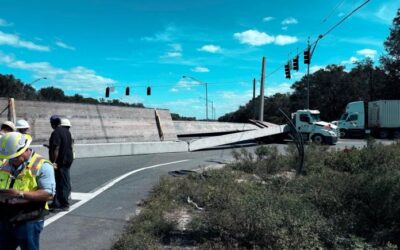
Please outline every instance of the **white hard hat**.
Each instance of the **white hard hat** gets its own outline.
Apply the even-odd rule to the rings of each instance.
[[[20,121],[19,119],[16,123],[16,129],[26,129],[30,128],[30,127],[29,123],[25,120],[21,119]]]
[[[0,139],[0,159],[11,159],[19,156],[26,151],[32,141],[32,137],[30,135],[26,134],[22,134],[18,132],[11,132],[3,135]]]
[[[71,121],[70,123],[69,119],[65,118],[61,118],[61,124],[59,125],[67,127],[71,127]]]
[[[16,130],[16,128],[13,122],[9,121],[6,121],[1,124],[4,125],[5,125],[9,127],[14,131]]]

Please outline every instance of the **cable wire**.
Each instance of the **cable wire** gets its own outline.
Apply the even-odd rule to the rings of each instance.
[[[329,29],[323,35],[319,35],[319,37],[314,42],[309,45],[311,47],[315,45],[318,41],[322,39],[328,34],[331,32],[347,19],[371,0],[366,0],[365,2],[360,5],[344,17],[338,22]],[[267,78],[274,74],[278,71],[282,69],[284,66],[283,64],[276,69],[267,75],[266,76],[265,78]],[[295,55],[296,56],[297,56],[301,54],[301,52]],[[304,50],[309,48],[308,45]]]

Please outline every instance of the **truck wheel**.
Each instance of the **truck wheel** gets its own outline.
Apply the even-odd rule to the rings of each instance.
[[[394,139],[400,139],[400,130],[396,130],[393,135]]]
[[[322,135],[317,134],[312,137],[312,141],[317,144],[320,145],[324,143],[324,139]]]
[[[341,129],[339,133],[339,137],[341,138],[345,138],[347,135],[347,131],[345,129]]]
[[[384,130],[380,130],[382,131],[379,131],[379,138],[382,139],[386,139],[387,138],[389,134],[388,135],[388,131]]]

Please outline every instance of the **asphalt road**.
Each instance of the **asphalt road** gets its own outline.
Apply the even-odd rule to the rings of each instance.
[[[129,218],[134,215],[136,208],[136,203],[147,196],[153,185],[159,181],[160,176],[167,175],[169,171],[185,169],[189,170],[201,168],[206,166],[222,164],[232,160],[232,147],[225,147],[220,149],[195,152],[127,156],[99,158],[78,159],[72,164],[71,175],[74,202],[69,212],[62,212],[48,217],[45,222],[45,227],[41,235],[41,249],[47,250],[62,249],[108,249],[123,230],[124,226]]]
[[[77,159],[72,166],[71,175],[73,192],[72,196],[73,202],[70,211],[51,215],[46,218],[45,227],[41,235],[41,249],[46,250],[63,249],[97,249],[109,249],[118,236],[123,230],[128,219],[135,214],[137,202],[145,198],[151,189],[159,180],[160,176],[167,175],[169,171],[185,169],[189,170],[196,169],[211,165],[223,164],[233,160],[231,150],[243,147],[249,150],[254,150],[256,146],[249,144],[232,147],[221,147],[217,149],[194,152],[142,155],[98,158]],[[359,140],[340,140],[335,148],[355,147],[361,147],[365,145],[365,141]],[[284,152],[286,145],[282,144],[270,144],[278,147],[279,151]],[[391,141],[381,141],[386,144]]]

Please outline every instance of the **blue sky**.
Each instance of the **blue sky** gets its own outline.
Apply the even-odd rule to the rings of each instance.
[[[178,0],[151,0],[145,1],[129,0],[44,0],[38,1],[2,0],[0,12],[0,74],[13,74],[27,84],[41,77],[48,77],[32,84],[36,88],[51,86],[62,88],[67,95],[78,93],[87,97],[102,98],[107,86],[115,87],[110,97],[127,102],[141,102],[147,107],[164,108],[184,116],[194,116],[200,119],[205,118],[205,81],[208,87],[209,118],[212,118],[211,101],[217,117],[236,110],[252,98],[252,78],[260,79],[262,57],[266,56],[266,95],[290,92],[290,86],[304,75],[305,66],[300,62],[300,71],[293,74],[292,80],[285,79],[283,69],[271,75],[272,71],[282,66],[291,58],[306,47],[308,36],[312,42],[365,0],[284,0],[276,1],[254,0],[243,1],[235,0],[206,0],[200,1]],[[398,0],[377,1],[372,0],[319,42],[314,54],[311,67],[312,71],[330,64],[344,64],[348,70],[352,67],[352,62],[370,57],[378,64],[379,56],[384,53],[383,42],[387,36],[397,9],[400,5]],[[146,96],[146,86],[152,86],[152,96]],[[126,86],[131,87],[131,96],[124,96]],[[191,77],[182,79],[183,74]]]

